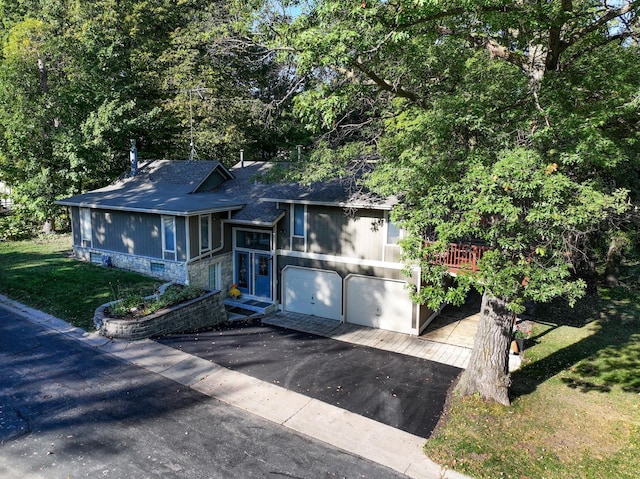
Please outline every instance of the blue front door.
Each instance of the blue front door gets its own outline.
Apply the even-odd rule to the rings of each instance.
[[[255,252],[236,251],[235,262],[235,275],[237,288],[244,294],[271,300],[272,297],[271,290],[272,266],[272,255]]]
[[[271,255],[254,253],[254,275],[255,281],[254,288],[254,295],[257,296],[271,299]]]
[[[236,284],[238,289],[244,294],[251,294],[252,284],[251,252],[236,252]]]

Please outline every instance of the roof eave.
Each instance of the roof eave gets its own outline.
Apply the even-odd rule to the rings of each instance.
[[[203,208],[191,210],[177,210],[157,208],[139,208],[127,206],[111,205],[107,205],[89,202],[70,202],[61,200],[54,203],[63,206],[73,206],[81,208],[89,208],[105,210],[110,210],[130,212],[179,216],[187,216],[203,214],[223,212],[241,210],[245,205],[243,204],[237,204],[229,206],[210,208]]]
[[[272,227],[285,216],[286,213],[284,211],[279,214],[277,218],[270,222],[257,220],[237,220],[233,219],[223,220],[224,223],[246,225],[253,226]]]
[[[389,210],[393,210],[393,205],[384,203],[382,204],[360,203],[356,202],[338,202],[320,201],[306,200],[292,199],[270,198],[264,198],[263,201],[291,204],[298,204],[319,206],[323,206],[347,208],[368,209]]]

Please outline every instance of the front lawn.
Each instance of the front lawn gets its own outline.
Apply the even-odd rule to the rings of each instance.
[[[538,307],[538,322],[534,328],[534,345],[526,350],[523,367],[512,375],[512,406],[506,407],[487,403],[475,397],[466,398],[452,397],[448,414],[436,434],[426,443],[425,452],[437,462],[476,478],[563,479],[637,478],[640,470],[640,291],[640,265],[628,266],[624,287],[600,290],[600,298],[586,297],[574,310],[559,302]]]
[[[538,308],[538,322],[534,328],[532,344],[525,352],[523,367],[512,376],[513,404],[509,407],[489,404],[474,397],[463,399],[453,396],[440,426],[424,448],[430,458],[443,465],[476,478],[549,479],[637,478],[640,470],[640,283],[640,264],[629,267],[622,287],[601,290],[600,298],[587,297],[573,310],[558,302]],[[136,274],[80,262],[69,257],[70,236],[57,236],[46,239],[17,242],[0,242],[0,293],[61,318],[87,330],[93,330],[92,317],[96,306],[132,293],[149,294],[159,285],[158,281]]]
[[[12,242],[0,242],[0,293],[10,298],[51,314],[85,330],[94,330],[93,315],[96,308],[106,302],[124,297],[129,294],[150,295],[160,285],[161,281],[137,274],[78,261],[69,256],[72,242],[70,235],[56,235],[40,239]]]

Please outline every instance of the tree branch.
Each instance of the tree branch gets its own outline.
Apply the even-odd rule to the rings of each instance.
[[[355,59],[354,64],[355,68],[356,68],[369,78],[379,87],[383,90],[390,92],[399,97],[408,99],[424,108],[424,103],[420,97],[416,93],[405,90],[402,88],[393,86],[369,69],[362,63]]]

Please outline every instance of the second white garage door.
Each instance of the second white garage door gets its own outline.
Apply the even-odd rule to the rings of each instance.
[[[342,278],[334,271],[321,270],[301,267],[288,266],[282,271],[283,283],[283,307],[285,311],[307,314],[338,320],[342,320]]]
[[[409,334],[415,333],[412,323],[413,304],[406,288],[407,282],[356,275],[347,276],[345,281],[346,307],[346,322],[377,328]]]

